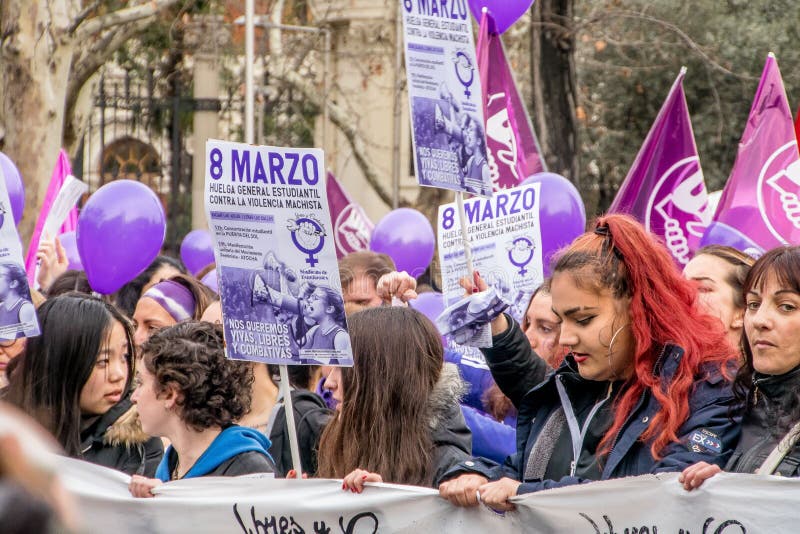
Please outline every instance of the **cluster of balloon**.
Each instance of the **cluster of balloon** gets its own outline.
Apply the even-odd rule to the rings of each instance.
[[[577,237],[585,231],[586,223],[585,207],[577,189],[569,180],[555,173],[544,172],[532,175],[522,182],[523,185],[541,183],[539,217],[542,241],[542,253],[544,276],[550,276],[551,261],[555,253],[572,242]]]
[[[372,251],[387,254],[392,258],[398,271],[404,271],[412,276],[417,277],[423,274],[429,265],[433,257],[435,246],[435,238],[433,229],[429,221],[423,214],[416,210],[408,208],[400,208],[390,212],[377,223],[371,236],[370,247]]]
[[[184,238],[180,247],[180,255],[184,264],[191,273],[195,276],[202,270],[210,264],[215,262],[212,236],[210,231],[203,229],[190,231]]]
[[[90,285],[94,291],[103,294],[112,294],[145,270],[160,252],[166,233],[165,215],[160,201],[154,192],[144,184],[130,180],[116,180],[103,186],[90,196],[80,213],[77,228],[77,247]]]
[[[529,10],[534,0],[469,0],[469,7],[474,16],[477,20],[481,19],[482,11],[485,7],[494,20],[497,32],[502,34]]]
[[[60,243],[65,250],[68,261],[68,270],[77,270],[81,271],[84,270],[83,266],[77,246],[77,240],[75,230],[70,232],[65,232],[59,236]]]
[[[23,182],[20,174],[17,168],[10,158],[0,151],[0,165],[9,197],[13,218],[16,226],[22,218],[25,204],[25,195]],[[0,219],[0,226],[2,226],[2,219]],[[0,217],[2,217],[3,213],[0,213]]]

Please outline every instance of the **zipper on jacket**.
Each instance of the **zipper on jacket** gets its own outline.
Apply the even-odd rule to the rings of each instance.
[[[613,382],[609,382],[607,393],[603,399],[595,403],[590,412],[587,416],[582,427],[579,426],[570,400],[563,384],[563,378],[559,374],[556,384],[563,410],[567,419],[568,429],[570,433],[573,450],[573,459],[570,463],[570,476],[574,477],[577,469],[577,465],[583,446],[585,436],[592,421],[601,408],[609,399],[613,391]]]

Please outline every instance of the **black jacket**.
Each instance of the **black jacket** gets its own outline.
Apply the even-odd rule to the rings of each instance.
[[[501,392],[509,398],[518,411],[523,398],[533,388],[544,380],[548,373],[553,371],[546,362],[533,351],[527,338],[522,331],[519,325],[513,318],[506,314],[506,318],[510,326],[508,330],[493,337],[492,347],[481,349],[494,380]]]
[[[679,471],[700,460],[723,465],[729,458],[740,433],[741,407],[733,396],[731,385],[718,373],[709,372],[708,376],[697,378],[689,399],[690,416],[677,431],[679,442],[670,443],[662,452],[662,459],[655,460],[650,451],[650,444],[641,440],[650,420],[662,407],[651,390],[645,390],[616,437],[607,457],[602,459],[602,468],[594,479],[607,479],[651,473]],[[555,382],[560,381],[566,388],[570,403],[577,412],[596,401],[602,387],[608,387],[608,383],[590,381],[580,377],[572,357],[568,356],[563,364],[519,400],[511,400],[520,403],[517,428],[517,453],[509,457],[502,466],[488,460],[477,458],[461,464],[446,474],[445,479],[471,472],[481,474],[491,480],[507,477],[524,482],[518,490],[519,494],[587,482],[591,480],[580,476],[562,476],[556,480],[528,475],[542,458],[532,453],[535,446],[545,447],[543,441],[558,438],[560,429],[567,423],[555,423],[562,405]],[[530,380],[541,367],[519,328],[512,325],[506,345],[520,349],[521,354],[508,354],[509,367],[518,366],[518,375],[524,380]],[[672,344],[660,348],[660,356],[653,372],[660,377],[664,389],[673,379],[683,355],[683,349]],[[594,469],[595,462],[582,454],[577,463],[587,470]],[[608,414],[598,413],[600,424],[609,424]],[[594,433],[597,442],[606,430],[599,427]],[[555,424],[549,426],[552,417]]]
[[[163,455],[163,442],[158,438],[147,436],[142,430],[137,410],[126,397],[100,417],[81,433],[81,443],[82,459],[130,474],[138,474],[152,478]]]
[[[332,416],[333,412],[327,408],[322,398],[315,393],[305,390],[291,390],[295,423],[298,435],[298,442],[302,471],[312,477],[316,474],[318,463],[317,457],[320,438],[322,433]],[[269,451],[275,462],[275,471],[276,477],[285,477],[287,472],[293,468],[289,438],[288,428],[284,406],[281,406],[276,413],[274,422],[269,433],[269,438],[272,444]]]
[[[797,411],[800,398],[800,366],[785,374],[774,376],[756,374],[753,382],[754,388],[750,394],[743,420],[741,437],[730,460],[725,467],[726,471],[741,473],[754,473],[797,421],[788,417],[792,412]],[[800,476],[800,443],[794,445],[772,474],[795,477]]]
[[[467,387],[461,378],[456,365],[447,363],[443,366],[442,373],[429,398],[428,405],[428,419],[433,445],[433,487],[438,487],[444,474],[452,468],[472,456],[472,434],[466,423],[460,404],[461,397],[465,394]]]

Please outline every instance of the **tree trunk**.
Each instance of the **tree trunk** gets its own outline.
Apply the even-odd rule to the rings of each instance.
[[[23,244],[27,244],[34,227],[62,141],[64,102],[74,44],[67,36],[69,24],[79,7],[77,2],[48,0],[40,0],[32,7],[30,0],[3,0],[0,15],[0,34],[2,38],[2,67],[0,71],[0,118],[5,130],[4,151],[14,162],[22,175],[25,188],[25,209],[24,216],[18,227]]]
[[[533,110],[536,131],[549,170],[567,177],[581,189],[578,155],[578,128],[576,116],[577,89],[574,58],[576,42],[573,28],[574,0],[538,0],[532,8],[531,39],[531,73]]]

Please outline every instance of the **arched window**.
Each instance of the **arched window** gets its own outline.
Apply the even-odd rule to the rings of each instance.
[[[132,137],[125,137],[116,140],[106,146],[104,150],[101,166],[101,182],[106,183],[119,179],[127,179],[139,181],[150,187],[161,196],[167,194],[169,190],[169,184],[167,178],[163,175],[159,156],[152,146]]]

